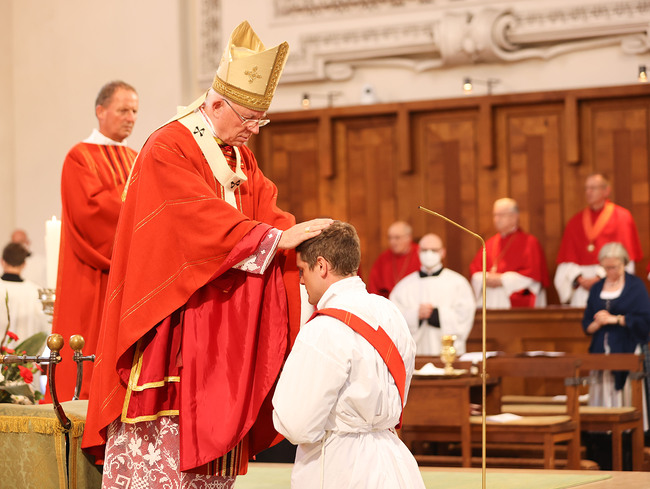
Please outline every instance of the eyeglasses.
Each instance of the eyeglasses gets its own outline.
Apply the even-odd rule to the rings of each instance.
[[[268,119],[264,119],[246,118],[237,112],[227,99],[223,98],[222,100],[227,104],[240,119],[242,121],[242,125],[250,129],[254,128],[255,126],[262,127],[268,124],[271,121]]]

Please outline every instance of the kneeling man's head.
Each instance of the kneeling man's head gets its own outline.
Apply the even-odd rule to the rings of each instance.
[[[321,231],[319,235],[302,243],[296,248],[297,254],[297,265],[301,278],[300,283],[306,286],[309,297],[309,304],[316,305],[322,296],[332,283],[357,274],[361,259],[360,242],[355,229],[351,224],[335,220],[331,225]]]

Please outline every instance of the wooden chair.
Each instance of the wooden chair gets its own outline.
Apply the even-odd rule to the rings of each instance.
[[[586,354],[571,354],[566,358],[575,358],[581,362],[581,374],[587,374],[593,370],[601,371],[614,370],[626,370],[630,372],[629,377],[632,394],[632,406],[615,408],[588,406],[580,406],[579,410],[581,429],[585,431],[611,432],[612,438],[612,469],[619,471],[623,469],[622,441],[622,434],[629,429],[632,435],[632,467],[635,471],[642,470],[644,447],[642,385],[644,375],[642,357],[634,354]],[[549,404],[530,403],[532,404],[504,404],[502,408],[506,411],[522,415],[543,415],[558,414],[560,407]]]
[[[533,379],[564,378],[566,400],[559,414],[544,416],[526,416],[520,419],[504,422],[490,421],[486,422],[486,439],[489,451],[490,446],[496,444],[502,447],[510,444],[517,447],[525,446],[541,448],[543,453],[543,468],[556,468],[556,448],[561,443],[567,442],[567,467],[571,469],[580,469],[580,420],[578,412],[578,371],[580,360],[573,358],[513,357],[499,356],[487,360],[487,372],[489,376],[502,378],[511,377]],[[472,441],[475,444],[481,440],[482,432],[482,416],[471,416],[470,420]],[[517,465],[517,459],[513,458],[507,462]]]
[[[419,463],[428,465],[435,464],[472,466],[470,415],[470,403],[480,402],[481,392],[481,381],[479,376],[464,375],[455,377],[447,377],[443,376],[414,378],[411,383],[405,408],[403,413],[402,426],[399,435]],[[436,455],[424,454],[420,448],[421,442],[449,442],[461,444],[461,456],[453,455]],[[439,367],[443,366],[438,357],[416,357],[416,368],[420,368],[426,363],[432,362]],[[460,369],[470,369],[471,363],[455,362],[454,367]],[[491,390],[497,381],[490,381]]]

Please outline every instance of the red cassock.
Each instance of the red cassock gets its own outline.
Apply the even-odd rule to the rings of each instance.
[[[296,220],[276,206],[277,188],[262,174],[251,151],[241,147],[241,166],[248,179],[236,191],[237,209],[222,199],[222,191],[191,133],[180,122],[172,122],[151,135],[136,162],[119,222],[85,430],[82,446],[101,460],[108,425],[120,416],[125,423],[151,419],[162,415],[179,414],[181,458],[180,470],[192,470],[225,454],[246,437],[247,453],[241,454],[244,474],[248,458],[271,445],[277,434],[273,428],[271,399],[273,387],[299,323],[300,307],[296,257],[278,253],[264,275],[249,273],[231,267],[255,252],[273,227],[284,230],[292,226]]]
[[[85,338],[84,354],[95,354],[96,350],[116,228],[122,202],[121,195],[136,155],[135,151],[125,146],[79,143],[70,150],[63,164],[61,188],[63,214],[56,296],[53,321],[53,332],[61,334],[67,345],[70,335],[79,334]],[[57,366],[57,393],[60,400],[72,400],[76,379],[76,363],[72,361],[72,353],[67,346],[62,354],[67,359]],[[87,399],[93,366],[93,362],[84,362],[84,375],[80,399]]]
[[[370,272],[367,287],[368,292],[380,295],[387,298],[392,290],[399,281],[407,275],[420,269],[420,262],[418,253],[419,249],[418,244],[412,243],[410,249],[407,254],[399,255],[395,254],[389,249],[381,253],[373,265]]]
[[[543,287],[549,286],[549,279],[546,261],[543,251],[539,242],[534,236],[519,229],[505,236],[497,234],[486,240],[486,265],[487,271],[494,271],[499,273],[510,272],[515,272],[541,283]],[[510,296],[512,307],[533,307],[535,303],[535,295],[525,291],[517,291]],[[470,275],[482,271],[482,250],[479,250],[470,265]]]
[[[642,250],[636,225],[630,212],[624,208],[607,201],[604,207],[597,212],[587,208],[573,216],[566,225],[557,258],[557,263],[575,263],[579,265],[593,265],[599,263],[598,254],[602,246],[609,242],[620,242],[626,249],[632,261],[638,262],[642,257]]]

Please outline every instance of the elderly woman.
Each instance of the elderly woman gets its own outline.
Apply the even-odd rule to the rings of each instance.
[[[605,278],[593,285],[590,291],[582,323],[584,331],[593,337],[588,351],[592,353],[639,353],[641,349],[640,344],[648,342],[650,330],[650,298],[642,280],[636,276],[625,272],[625,266],[629,261],[629,256],[624,246],[616,241],[603,245],[598,256],[600,264],[604,269],[606,274]],[[590,391],[590,405],[619,406],[627,404],[623,390],[627,376],[627,372],[605,372],[599,382],[594,383]]]

